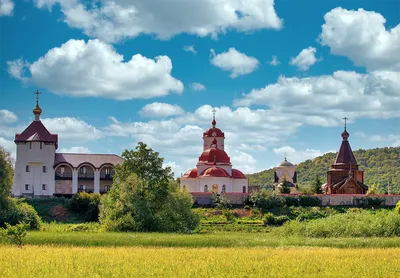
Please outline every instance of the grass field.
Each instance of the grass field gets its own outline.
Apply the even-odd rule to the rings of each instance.
[[[22,249],[10,246],[2,246],[0,260],[0,277],[267,277],[398,277],[400,270],[400,248],[384,249],[345,249],[323,248],[181,248],[111,247],[66,247],[44,246],[27,246]]]

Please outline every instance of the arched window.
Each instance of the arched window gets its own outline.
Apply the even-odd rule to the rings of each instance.
[[[225,193],[226,191],[226,185],[223,185],[222,187],[222,191],[220,192]]]
[[[204,192],[208,192],[208,185],[204,185]]]
[[[243,186],[243,193],[246,193],[246,186]]]

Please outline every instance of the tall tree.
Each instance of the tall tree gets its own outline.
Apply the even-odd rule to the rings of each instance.
[[[1,145],[0,147],[0,211],[6,208],[8,203],[8,198],[10,195],[13,182],[13,169],[10,155]]]
[[[316,175],[312,188],[312,193],[317,194],[321,194],[323,193],[322,188],[322,183],[319,176],[320,175]]]

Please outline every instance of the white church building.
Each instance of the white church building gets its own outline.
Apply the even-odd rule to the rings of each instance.
[[[203,151],[198,160],[196,167],[189,170],[180,178],[180,182],[181,188],[186,188],[190,193],[211,192],[215,192],[219,194],[224,193],[230,193],[234,192],[239,193],[248,193],[248,179],[241,171],[232,168],[230,158],[224,150],[224,142],[225,138],[224,134],[216,125],[215,114],[214,116],[211,128],[204,132],[203,137]]]
[[[122,164],[124,159],[114,154],[83,154],[57,153],[58,143],[58,135],[50,133],[43,124],[40,119],[43,110],[39,107],[38,98],[39,92],[36,92],[36,106],[33,110],[35,118],[33,122],[21,133],[15,135],[15,143],[17,148],[14,175],[14,182],[12,192],[14,196],[68,196],[80,191],[104,193],[110,189],[114,172],[113,168],[117,164]]]

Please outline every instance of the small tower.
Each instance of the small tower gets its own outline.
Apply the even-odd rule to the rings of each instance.
[[[42,110],[39,105],[39,98],[40,92],[36,90],[36,105],[33,111],[35,118],[29,126],[21,133],[15,135],[15,142],[17,149],[14,175],[13,196],[20,196],[25,195],[32,196],[53,195],[54,191],[54,171],[53,167],[55,159],[55,153],[58,146],[58,135],[49,132],[40,120],[40,115],[42,114]]]
[[[213,112],[213,116],[212,127],[203,133],[203,151],[207,150],[207,149],[211,148],[212,142],[214,138],[217,140],[218,148],[224,150],[224,138],[225,140],[224,134],[220,129],[216,127],[217,122],[216,121],[215,117],[216,111],[214,108],[212,111]]]

